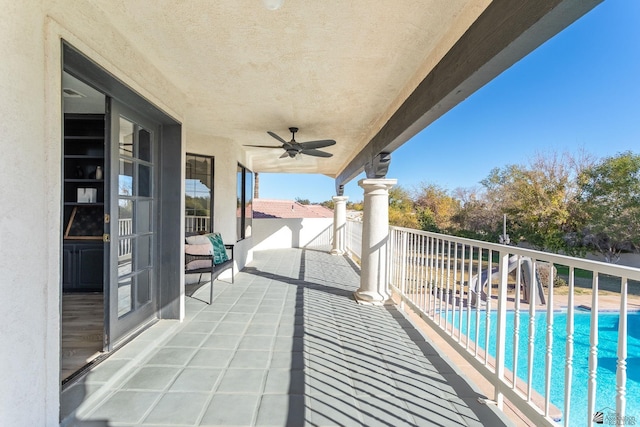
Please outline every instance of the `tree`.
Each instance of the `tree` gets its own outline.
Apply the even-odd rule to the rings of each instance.
[[[421,183],[418,188],[414,193],[414,200],[416,212],[421,229],[426,231],[441,232],[450,232],[455,228],[453,219],[460,209],[460,202],[454,198],[444,189],[434,184]]]
[[[413,201],[407,191],[401,186],[395,186],[389,190],[389,207],[388,211],[389,215],[389,224],[392,225],[401,227],[417,229],[419,228],[418,221],[415,214]]]
[[[363,201],[360,201],[356,202],[347,202],[346,208],[352,210],[359,211],[363,211],[364,204]]]
[[[458,200],[460,207],[456,214],[452,218],[456,235],[469,238],[494,242],[498,240],[498,235],[501,234],[501,228],[502,220],[501,216],[502,208],[496,209],[482,191],[478,188],[457,188],[454,192],[453,197]]]
[[[335,208],[335,202],[332,200],[326,200],[328,201],[323,201],[320,205],[332,210],[336,209]]]
[[[579,198],[582,203],[581,207],[586,219],[586,225],[584,233],[585,242],[604,255],[607,262],[618,262],[622,250],[637,250],[640,245],[640,156],[626,152],[605,159],[584,171],[578,178],[580,191]]]
[[[572,254],[579,250],[565,237],[580,227],[579,217],[571,214],[577,210],[575,206],[577,190],[574,178],[576,174],[575,168],[580,162],[576,161],[568,154],[559,155],[555,153],[545,155],[537,154],[528,166],[518,165],[509,165],[501,169],[495,168],[482,183],[486,190],[487,203],[498,213],[501,222],[503,213],[507,215],[509,226],[509,233],[515,242],[524,240],[537,249],[555,252],[564,251]]]
[[[309,199],[304,199],[297,197],[296,196],[295,201],[298,203],[302,205],[310,205],[311,203]]]

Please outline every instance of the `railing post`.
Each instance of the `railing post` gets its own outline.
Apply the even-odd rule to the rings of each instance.
[[[492,275],[493,267],[493,251],[489,248],[488,254],[487,277],[487,290],[486,294],[485,317],[485,341],[484,364],[487,365],[489,356],[489,350],[491,323],[491,311],[492,285],[493,279]]]
[[[545,395],[544,414],[548,417],[550,413],[551,397],[552,366],[553,344],[554,306],[554,288],[553,290],[554,282],[553,274],[554,268],[554,264],[549,261],[548,289],[547,294],[547,320],[546,333],[545,366]]]
[[[619,317],[618,338],[617,360],[616,379],[616,414],[620,419],[625,420],[626,406],[626,402],[627,358],[627,294],[628,280],[624,276],[621,281],[621,296]]]
[[[527,401],[531,403],[533,394],[533,365],[535,346],[535,325],[537,285],[537,273],[536,275],[537,264],[535,260],[532,260],[529,275],[529,284],[528,282],[529,290],[529,316],[528,331],[529,335],[528,340],[528,355],[527,378]]]
[[[400,267],[400,287],[402,296],[400,305],[402,310],[404,308],[404,299],[406,296],[406,284],[407,252],[408,240],[406,231],[401,231],[401,244]]]
[[[470,244],[469,251],[468,278],[467,282],[467,286],[466,319],[466,336],[465,349],[469,350],[470,346],[471,328],[471,316],[472,296],[471,291],[473,271],[473,261],[474,247]]]
[[[481,307],[482,295],[484,286],[482,280],[482,263],[483,249],[479,245],[478,250],[478,281],[476,286],[475,295],[476,300],[475,313],[475,335],[474,357],[478,357],[479,350],[480,336],[481,311]],[[481,292],[478,296],[478,289]]]
[[[598,337],[598,284],[599,275],[598,271],[593,271],[592,288],[592,303],[591,312],[590,335],[590,347],[588,363],[588,408],[587,412],[588,424],[589,427],[593,427],[593,415],[595,410],[597,375]]]
[[[570,266],[569,271],[569,286],[567,308],[566,343],[565,378],[564,385],[565,385],[564,396],[564,423],[565,427],[570,427],[571,392],[572,388],[573,364],[574,342],[574,301],[575,281],[575,270],[573,266]]]
[[[503,402],[504,398],[502,393],[497,385],[504,383],[505,348],[506,338],[506,321],[507,299],[508,275],[509,253],[505,251],[500,251],[499,268],[498,300],[496,325],[497,329],[496,343],[495,372],[497,379],[495,390],[495,400],[499,409],[503,410]],[[487,305],[492,304],[488,297]],[[485,347],[485,351],[488,353],[489,349]]]
[[[458,319],[458,337],[457,341],[461,343],[462,337],[463,314],[464,294],[464,287],[465,265],[465,249],[467,245],[463,244],[461,254],[461,267],[460,280],[459,295],[458,304],[459,308]]]
[[[517,254],[516,263],[517,261],[516,280],[516,291],[514,300],[514,321],[513,346],[512,389],[517,391],[517,380],[519,349],[519,339],[520,317],[521,288],[523,286],[522,271],[522,257]]]

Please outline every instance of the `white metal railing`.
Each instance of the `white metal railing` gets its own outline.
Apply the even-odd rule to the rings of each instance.
[[[185,216],[185,232],[196,232],[204,230],[206,231],[210,230],[210,216]]]
[[[120,236],[118,250],[118,256],[122,257],[130,255],[132,251],[132,239],[125,237],[133,235],[133,222],[131,218],[118,219],[118,236]],[[195,232],[203,230],[209,230],[210,221],[210,217],[206,216],[185,216],[185,232]]]
[[[118,235],[119,237],[132,235],[133,230],[132,226],[133,222],[131,218],[125,219],[118,219]],[[118,257],[121,258],[127,256],[131,254],[132,250],[131,238],[120,238],[118,245]]]
[[[346,223],[346,236],[345,241],[346,249],[349,255],[356,258],[359,260],[361,259],[362,237],[362,221],[354,221],[348,220]]]
[[[619,317],[617,331],[613,331],[617,344],[615,371],[615,415],[618,420],[637,421],[632,417],[626,419],[627,361],[627,291],[630,281],[640,282],[640,269],[608,264],[502,245],[391,226],[388,244],[389,276],[390,287],[401,296],[402,305],[406,304],[416,311],[493,384],[497,403],[500,408],[505,397],[537,425],[593,425],[595,412],[613,406],[613,399],[609,402],[596,401],[598,374],[598,321],[604,316],[599,307],[599,282],[607,281],[607,288],[615,287],[619,296]],[[572,385],[586,378],[574,376],[574,365],[584,362],[576,354],[578,339],[583,340],[588,352],[588,367],[580,368],[587,370],[587,410],[572,414],[571,403],[580,403],[572,394]],[[581,303],[590,306],[588,337],[575,331],[576,310],[574,306]],[[350,250],[356,251],[351,243],[358,240],[352,223],[349,235]],[[565,276],[567,285],[554,292],[556,281],[559,276]],[[554,321],[566,315],[566,327]],[[552,368],[559,365],[563,382]],[[556,407],[552,402],[552,396],[563,402]],[[554,342],[554,334],[565,342]],[[577,297],[577,286],[584,289]],[[557,310],[565,305],[566,311]]]

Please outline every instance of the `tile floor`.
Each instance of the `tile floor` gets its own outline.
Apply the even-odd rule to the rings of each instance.
[[[357,305],[351,295],[359,284],[358,272],[347,259],[314,250],[286,249],[255,253],[255,260],[236,276],[235,285],[215,281],[215,302],[210,306],[194,298],[186,298],[187,316],[185,322],[161,321],[120,350],[63,393],[62,412],[66,414],[79,407],[62,425],[71,426],[394,426],[511,425],[494,407],[478,403],[479,394],[461,375],[392,304],[381,307]],[[206,286],[199,291],[205,300],[208,290]]]

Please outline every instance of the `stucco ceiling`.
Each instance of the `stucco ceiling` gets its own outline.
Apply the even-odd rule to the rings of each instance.
[[[160,1],[94,0],[116,28],[174,84],[187,95],[189,106],[187,121],[191,131],[213,136],[212,141],[233,141],[238,144],[280,145],[265,132],[270,129],[289,141],[288,126],[300,127],[296,140],[335,139],[338,144],[325,150],[334,154],[333,158],[323,159],[305,156],[301,159],[278,159],[282,151],[245,148],[250,153],[254,170],[320,173],[335,176],[360,148],[366,144],[438,60],[484,9],[487,0],[384,0],[316,1],[286,0],[280,10],[268,11],[259,0],[220,0]]]
[[[319,173],[335,177],[354,169],[354,160],[373,155],[370,145],[409,98],[453,47],[488,8],[491,0],[284,0],[284,6],[276,11],[268,11],[259,0],[92,0],[122,35],[186,96],[188,107],[185,117],[189,131],[206,136],[214,144],[235,144],[247,151],[254,171]],[[529,27],[528,16],[535,12],[534,22],[561,3],[582,4],[579,0],[550,0],[541,7],[539,2],[497,2],[473,40],[487,41],[489,51],[495,43],[483,33],[498,32],[497,40],[508,40],[496,50],[503,49],[522,32],[517,28],[503,37],[497,28]],[[332,158],[304,157],[300,159],[279,158],[283,151],[244,147],[244,144],[281,145],[265,132],[270,130],[289,140],[289,126],[300,127],[296,140],[336,139],[337,144],[324,150],[335,154]],[[465,64],[464,52],[458,61],[439,74],[444,76]],[[491,53],[468,66],[479,68],[496,53]],[[520,57],[515,55],[495,69],[508,67]],[[407,140],[409,133],[401,137],[395,139],[393,148]],[[471,93],[465,93],[445,107],[449,108]],[[485,83],[476,78],[475,89]],[[466,46],[467,52],[473,52],[474,46]],[[545,41],[553,32],[540,38]]]

